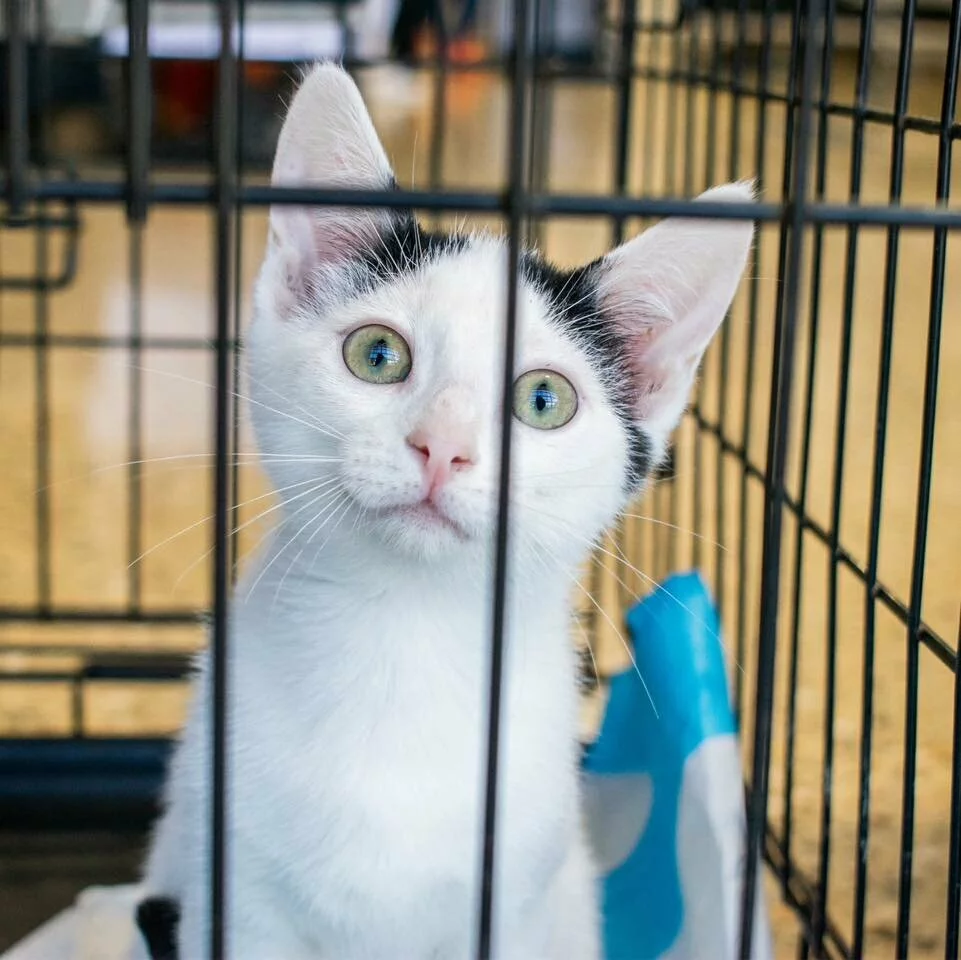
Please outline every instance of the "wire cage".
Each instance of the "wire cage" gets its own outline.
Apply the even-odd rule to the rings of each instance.
[[[376,94],[381,60],[356,52],[350,3],[290,4],[295,22],[328,23],[330,41],[370,97],[376,123],[395,156],[414,158],[396,193],[273,190],[266,184],[280,101],[301,56],[256,51],[255,7],[239,0],[206,4],[207,51],[167,52],[153,30],[172,5],[128,0],[106,34],[65,41],[56,31],[57,4],[9,0],[3,6],[3,211],[0,256],[0,855],[0,947],[15,941],[88,882],[130,878],[156,805],[171,737],[182,716],[188,659],[209,634],[215,661],[214,897],[223,896],[224,668],[232,570],[257,537],[268,498],[236,400],[237,358],[269,202],[409,206],[440,224],[463,218],[506,230],[513,265],[526,242],[559,259],[587,261],[661,215],[691,216],[690,197],[719,181],[757,176],[761,202],[697,208],[696,215],[754,219],[760,226],[753,267],[710,354],[665,470],[586,569],[579,623],[597,662],[587,671],[586,716],[618,663],[617,623],[627,606],[675,569],[701,570],[722,612],[745,762],[749,878],[761,853],[767,866],[778,955],[958,957],[961,913],[961,693],[958,678],[961,378],[951,375],[961,361],[961,209],[950,200],[958,175],[961,8],[830,0],[623,0],[591,7],[589,41],[572,51],[554,37],[555,0],[517,0],[499,11],[498,41],[487,58],[464,65],[449,57],[447,7],[435,4],[436,56],[407,71],[413,107]],[[488,956],[509,497],[501,486],[493,623],[483,919],[478,955]],[[200,121],[187,133],[167,85],[173,61],[191,61]],[[75,141],[79,101],[104,135],[95,148]],[[741,944],[750,956],[753,882],[745,883]],[[501,478],[509,476],[510,434],[507,402]],[[46,899],[36,892],[58,870],[67,878]],[[510,355],[515,320],[513,293],[504,311]]]

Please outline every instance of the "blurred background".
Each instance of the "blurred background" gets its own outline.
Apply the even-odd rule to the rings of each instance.
[[[186,657],[202,643],[212,581],[215,212],[207,194],[142,210],[124,202],[135,128],[149,132],[148,181],[156,187],[211,186],[216,157],[218,8],[208,1],[14,0],[3,5],[4,164],[22,104],[31,176],[93,185],[83,199],[7,202],[0,225],[0,951],[70,903],[85,885],[134,879],[169,739],[184,713]],[[951,953],[952,773],[961,569],[961,250],[956,233],[928,225],[903,230],[874,226],[806,225],[801,264],[777,656],[767,857],[778,955],[941,957]],[[799,157],[803,5],[781,0],[540,0],[537,11],[528,168],[532,190],[585,197],[689,197],[720,181],[758,176],[764,200],[780,204],[802,162],[811,198],[826,203],[958,208],[958,0],[830,1],[811,80],[811,151]],[[571,639],[585,648],[585,740],[595,730],[607,676],[625,667],[623,610],[671,571],[700,568],[721,605],[748,770],[756,679],[764,488],[776,324],[784,315],[785,227],[771,222],[761,228],[754,266],[707,361],[692,408],[678,435],[671,466],[586,568]],[[297,65],[322,57],[345,57],[361,86],[402,185],[425,190],[503,191],[508,179],[510,0],[266,0],[240,5],[236,168],[242,184],[264,183]],[[649,221],[596,215],[532,220],[529,238],[564,266],[590,261]],[[233,527],[238,562],[270,532],[276,517],[240,410]],[[236,331],[242,336],[265,235],[264,208],[237,205],[232,277]],[[128,18],[148,15],[149,116],[131,109]],[[428,219],[502,229],[501,218],[426,215]]]

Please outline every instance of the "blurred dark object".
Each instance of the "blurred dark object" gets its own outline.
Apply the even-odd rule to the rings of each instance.
[[[147,835],[139,833],[43,831],[39,832],[12,831],[0,831],[0,952],[4,951],[59,912],[72,905],[78,894],[89,886],[137,881]]]
[[[137,924],[145,941],[152,960],[177,960],[178,956],[176,941],[176,934],[180,918],[180,910],[178,902],[166,897],[151,897],[140,903],[137,912]]]
[[[180,163],[212,163],[214,158],[214,134],[216,127],[217,63],[208,59],[164,59],[151,60],[152,95],[151,154],[154,161]],[[295,73],[294,64],[249,61],[244,64],[239,77],[240,109],[239,149],[244,165],[260,168],[269,167],[279,133],[283,99],[291,90]],[[110,123],[113,152],[122,150],[124,141],[124,59],[117,59],[103,64],[108,93],[105,107]]]
[[[5,829],[36,830],[116,830],[121,823],[122,829],[135,833],[142,832],[158,813],[157,803],[171,746],[169,739],[77,738],[0,740],[0,822]]]

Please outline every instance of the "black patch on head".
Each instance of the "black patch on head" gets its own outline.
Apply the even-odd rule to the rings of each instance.
[[[376,243],[364,251],[359,261],[366,275],[365,282],[371,286],[387,282],[417,270],[442,255],[456,253],[466,248],[469,242],[467,236],[424,230],[410,212],[390,218],[389,224],[383,228]]]
[[[652,446],[649,438],[635,422],[632,378],[627,362],[627,346],[612,320],[601,307],[598,294],[598,276],[602,268],[600,260],[571,271],[559,270],[532,252],[526,252],[521,259],[522,274],[526,282],[543,295],[549,304],[551,319],[555,321],[565,334],[588,353],[590,361],[600,375],[613,408],[624,426],[628,448],[628,466],[624,484],[629,493],[636,491],[650,472],[652,465]]]
[[[387,224],[381,229],[376,242],[363,251],[354,264],[362,268],[361,287],[367,290],[413,272],[443,255],[459,252],[468,246],[469,238],[463,235],[425,230],[419,223],[411,210],[406,209],[390,212]],[[395,178],[388,186],[389,191],[400,189]]]

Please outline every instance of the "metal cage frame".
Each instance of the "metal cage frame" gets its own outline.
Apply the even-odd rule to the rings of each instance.
[[[611,83],[617,101],[614,188],[610,196],[549,193],[544,189],[551,88],[568,70],[540,52],[531,24],[545,15],[549,0],[513,0],[513,36],[526,37],[506,59],[470,69],[506,70],[510,83],[508,183],[503,191],[452,191],[439,185],[445,78],[454,67],[442,53],[436,70],[432,188],[388,193],[270,187],[247,182],[239,151],[238,72],[243,63],[243,0],[218,0],[220,44],[214,161],[205,179],[153,178],[150,150],[148,0],[127,0],[130,57],[127,61],[128,149],[122,172],[98,179],[51,164],[27,113],[28,39],[34,37],[42,112],[46,5],[39,0],[31,27],[27,0],[5,0],[6,138],[2,172],[3,228],[35,231],[37,238],[38,276],[0,276],[0,287],[32,290],[37,302],[33,334],[0,332],[0,349],[31,352],[37,370],[37,604],[0,606],[0,624],[48,622],[197,623],[195,609],[143,610],[135,566],[130,574],[129,602],[124,608],[66,608],[50,599],[49,420],[46,351],[53,346],[127,350],[133,358],[157,342],[143,335],[138,310],[140,273],[130,275],[134,307],[128,337],[70,337],[47,330],[46,299],[73,278],[85,204],[126,205],[133,265],[142,264],[142,227],[151,210],[162,205],[205,206],[215,211],[216,268],[214,546],[211,622],[213,661],[213,957],[224,956],[226,652],[232,564],[229,518],[237,483],[229,461],[238,428],[230,384],[237,372],[238,221],[245,209],[278,203],[406,208],[434,213],[499,214],[507,224],[510,270],[503,386],[506,399],[512,388],[518,266],[521,247],[549,215],[608,217],[613,242],[623,239],[628,220],[668,215],[751,219],[779,230],[773,367],[769,386],[766,462],[751,459],[746,431],[736,436],[723,415],[713,419],[696,399],[688,414],[699,438],[718,448],[717,490],[721,490],[724,460],[739,470],[742,532],[749,484],[763,488],[764,511],[758,635],[745,631],[746,587],[739,582],[737,657],[756,644],[755,700],[751,708],[741,674],[735,683],[738,716],[753,710],[750,773],[747,779],[748,836],[740,931],[742,956],[750,956],[758,857],[763,854],[800,921],[799,953],[842,957],[863,956],[868,856],[875,616],[880,604],[902,623],[906,640],[906,709],[899,888],[896,941],[899,957],[907,954],[910,932],[919,659],[924,648],[955,675],[948,899],[945,907],[946,955],[958,957],[961,916],[961,695],[957,647],[923,621],[922,605],[948,234],[961,228],[961,209],[949,205],[961,56],[961,0],[951,3],[941,116],[936,120],[911,114],[907,101],[917,0],[904,3],[894,108],[884,112],[867,106],[875,0],[856,13],[859,48],[856,89],[851,102],[830,97],[831,53],[839,11],[836,0],[794,0],[786,91],[771,85],[771,31],[775,0],[762,0],[757,86],[746,83],[748,0],[734,6],[735,51],[728,75],[720,72],[720,4],[682,10],[682,21],[639,18],[636,0],[621,0],[616,17],[604,20],[607,60],[582,71],[586,82]],[[788,701],[787,794],[783,827],[776,830],[767,813],[779,622],[791,620],[791,644],[784,651],[796,680],[802,552],[809,537],[830,551],[830,597],[836,606],[839,571],[852,573],[863,586],[865,610],[859,839],[852,937],[831,917],[827,879],[831,837],[831,761],[837,632],[836,609],[829,628],[823,797],[818,877],[806,877],[793,863],[790,788],[796,716],[793,685]],[[847,392],[839,400],[833,523],[825,528],[806,508],[811,429],[803,435],[801,492],[793,495],[787,478],[792,408],[798,387],[810,421],[814,360],[799,364],[799,312],[808,256],[817,282],[823,231],[832,225],[847,230],[846,313],[841,370],[849,363],[855,251],[861,230],[883,229],[887,245],[868,563],[862,564],[841,540],[839,513]],[[164,739],[97,739],[0,740],[0,821],[12,825],[143,823],[151,816],[168,746]],[[638,78],[733,97],[731,176],[738,175],[737,112],[749,104],[757,108],[760,146],[752,162],[769,199],[757,204],[690,204],[690,158],[667,196],[629,192],[632,111]],[[902,230],[930,231],[934,240],[911,592],[903,599],[879,580],[878,564],[897,258]],[[477,957],[490,957],[502,658],[508,566],[511,403],[505,402],[502,429],[492,633],[482,896]],[[65,680],[74,685],[77,731],[82,731],[80,686],[104,677],[149,681],[183,676],[182,657],[91,657],[78,674],[29,673],[23,681]],[[901,205],[906,134],[911,131],[937,138],[936,203],[921,207]],[[889,203],[878,206],[860,202],[865,125],[879,125],[892,131]],[[829,117],[848,117],[854,126],[847,203],[825,200],[826,130]],[[692,31],[694,46],[712,58],[706,72],[693,55],[668,70],[636,63],[637,36],[645,33],[669,39],[683,28]],[[774,102],[786,107],[787,142],[781,171],[764,170],[764,111]],[[782,609],[785,519],[797,525],[792,610]],[[140,554],[140,475],[135,462],[129,469],[129,556]],[[131,371],[130,460],[140,461],[138,372]],[[67,237],[63,264],[49,263],[49,235],[58,230]],[[744,572],[746,545],[741,542],[727,576]],[[752,286],[750,323],[757,322],[757,299]],[[702,47],[700,33],[705,22],[714,26]],[[197,343],[160,343],[197,350]],[[744,403],[758,402],[751,386]]]

